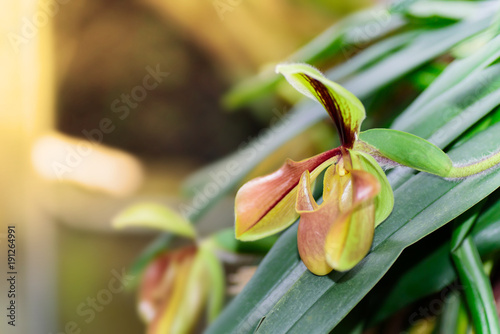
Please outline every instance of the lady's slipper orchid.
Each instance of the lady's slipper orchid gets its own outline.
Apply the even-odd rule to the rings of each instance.
[[[222,264],[216,256],[217,246],[211,238],[196,240],[196,232],[190,222],[176,212],[164,206],[153,203],[140,203],[127,208],[114,218],[113,223],[116,228],[135,227],[144,227],[158,229],[192,239],[190,244],[182,248],[165,251],[154,259],[148,266],[142,276],[138,309],[140,314],[147,326],[147,334],[182,333],[190,333],[197,322],[203,309],[207,309],[207,318],[210,322],[215,319],[222,307],[225,296],[224,274]]]
[[[198,322],[202,310],[208,306],[208,320],[213,320],[219,312],[223,296],[214,296],[215,287],[219,282],[213,282],[213,266],[220,266],[214,254],[204,247],[187,246],[183,248],[166,252],[150,263],[143,274],[139,294],[138,312],[147,325],[147,333],[151,334],[168,333],[190,333]],[[222,280],[223,276],[218,278]]]
[[[242,240],[252,240],[264,237],[287,228],[300,216],[297,239],[300,256],[310,271],[318,275],[328,274],[332,269],[344,271],[350,269],[362,259],[370,249],[375,226],[387,218],[393,208],[393,196],[391,188],[382,169],[371,156],[355,149],[361,123],[365,117],[365,111],[361,102],[352,94],[339,85],[326,79],[319,71],[307,65],[297,64],[293,65],[278,65],[277,70],[300,92],[323,105],[336,125],[342,146],[299,162],[288,161],[277,171],[269,175],[252,180],[241,187],[236,196],[235,204],[236,220],[236,237]],[[312,195],[311,184],[325,169],[323,203],[317,204]]]
[[[361,102],[351,93],[339,85],[325,78],[319,71],[305,64],[286,64],[277,66],[277,72],[283,74],[290,84],[300,92],[323,105],[335,124],[340,138],[341,146],[300,162],[288,161],[277,171],[269,175],[252,180],[241,187],[235,198],[236,237],[241,240],[252,240],[261,238],[280,231],[288,227],[300,216],[297,239],[300,256],[309,270],[318,275],[328,274],[333,269],[341,271],[350,269],[363,259],[370,249],[375,227],[388,217],[394,205],[393,193],[386,177],[378,162],[391,167],[401,165],[447,178],[463,178],[488,170],[492,170],[500,165],[500,151],[473,163],[455,166],[443,151],[428,141],[408,133],[387,129],[376,129],[360,132],[360,126],[365,117],[365,111]],[[324,170],[323,203],[317,204],[312,195],[311,184]]]
[[[139,313],[147,325],[147,333],[179,333],[179,330],[187,331],[191,328],[179,328],[189,326],[195,322],[206,298],[199,265],[195,265],[197,251],[195,247],[189,247],[183,249],[167,252],[150,263],[143,274],[139,294],[139,302],[138,307]],[[185,304],[189,301],[189,305]]]

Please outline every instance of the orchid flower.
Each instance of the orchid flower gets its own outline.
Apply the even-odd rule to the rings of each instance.
[[[139,203],[127,208],[116,216],[113,221],[114,228],[139,227],[147,227],[175,234],[191,240],[188,245],[175,249],[168,249],[157,255],[148,265],[142,275],[138,299],[138,312],[146,325],[148,334],[183,333],[192,333],[195,326],[201,319],[201,312],[206,308],[208,321],[214,320],[222,308],[225,296],[225,288],[223,267],[216,254],[217,249],[211,237],[199,241],[196,237],[196,231],[191,223],[176,212],[164,206],[152,203]]]
[[[148,266],[143,274],[139,291],[138,313],[146,324],[148,334],[179,333],[191,333],[196,325],[201,319],[202,310],[207,308],[209,321],[214,320],[218,314],[224,297],[224,290],[214,288],[224,279],[223,274],[217,259],[214,254],[204,247],[187,246],[182,248],[168,251],[155,258]],[[214,269],[217,270],[217,282],[214,281]],[[218,296],[214,294],[215,290],[221,292]]]
[[[500,163],[500,154],[496,153],[478,163],[458,167],[454,166],[448,156],[436,146],[416,136],[396,130],[376,129],[360,133],[360,126],[365,117],[365,110],[361,102],[354,95],[338,84],[329,80],[313,67],[303,64],[283,64],[277,66],[276,71],[282,74],[295,89],[306,96],[322,104],[335,124],[340,138],[341,146],[298,162],[289,160],[278,170],[271,174],[251,180],[240,188],[235,198],[235,233],[237,239],[248,241],[262,238],[286,229],[300,216],[297,235],[298,248],[301,259],[309,270],[316,275],[325,275],[333,270],[344,271],[351,269],[365,257],[371,246],[375,228],[389,216],[394,206],[393,191],[379,163],[391,166],[402,165],[443,177],[452,178],[465,177],[486,170]],[[322,204],[317,203],[312,194],[312,183],[324,172]]]

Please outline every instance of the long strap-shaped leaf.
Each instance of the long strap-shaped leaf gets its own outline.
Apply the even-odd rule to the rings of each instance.
[[[402,113],[394,123],[394,128],[405,131],[406,128],[411,125],[415,118],[415,113],[423,108],[432,101],[442,94],[446,92],[469,76],[480,71],[497,59],[500,55],[500,36],[498,36],[473,55],[457,62],[448,67],[444,74],[435,80],[427,90],[416,99],[414,103]]]
[[[368,43],[384,35],[394,31],[400,28],[406,24],[406,19],[398,13],[391,13],[380,5],[362,12],[358,12],[336,23],[287,58],[291,62],[303,62],[313,64],[346,51],[350,52],[356,50],[356,46],[361,42]],[[274,72],[274,69],[269,69],[256,76],[246,80],[235,86],[224,98],[224,104],[231,108],[237,107],[259,97],[264,94],[270,92],[282,78]],[[374,34],[369,34],[363,33],[375,24],[379,31]],[[363,41],[359,40],[359,31],[365,37]],[[352,34],[353,31],[358,32],[358,34]],[[398,2],[403,3],[408,0]]]
[[[477,248],[473,241],[473,237],[469,233],[477,218],[477,213],[466,219],[458,220],[455,225],[455,229],[452,238],[452,257],[455,264],[458,275],[464,289],[468,308],[472,318],[476,334],[500,334],[500,326],[491,284],[489,278],[484,271],[483,265]]]
[[[403,272],[400,272],[399,279],[391,286],[391,290],[383,293],[385,297],[383,301],[377,300],[377,310],[371,319],[372,323],[377,323],[383,320],[398,310],[424,297],[440,291],[453,282],[456,278],[456,272],[449,254],[450,247],[450,242],[446,241],[438,248],[431,253],[421,258],[418,263]],[[474,241],[481,256],[486,256],[500,250],[500,217],[500,194],[497,190],[495,199],[496,203],[483,212],[470,233],[474,236]],[[432,275],[428,275],[431,271]]]
[[[490,19],[490,17],[478,17],[473,20],[459,23],[423,34],[419,35],[411,44],[392,55],[381,60],[377,65],[370,68],[348,81],[343,82],[343,86],[347,89],[355,93],[359,98],[363,98],[371,94],[368,83],[375,84],[380,87],[395,80],[405,73],[409,70],[413,70],[429,60],[445,52],[458,43],[468,37],[488,27]]]
[[[326,76],[331,80],[337,82],[341,82],[346,81],[347,78],[359,72],[364,68],[366,68],[387,56],[387,55],[403,48],[414,42],[414,39],[426,31],[422,30],[417,30],[415,31],[409,31],[392,36],[378,42],[368,47],[358,54],[352,57],[347,61],[338,66],[336,66],[326,72]]]
[[[498,320],[498,316],[491,286],[488,276],[484,273],[484,269],[476,247],[473,242],[470,236],[465,239],[460,247],[453,254],[454,261],[457,267],[458,273],[465,292],[468,307],[472,316],[474,326],[476,334],[496,334],[500,333],[500,328]]]
[[[474,72],[459,83],[455,85],[445,93],[424,106],[421,110],[415,111],[413,115],[407,117],[413,120],[402,127],[400,122],[394,124],[393,128],[414,134],[427,139],[440,147],[445,147],[450,143],[452,138],[464,131],[472,124],[479,120],[490,110],[500,103],[500,65],[497,64],[482,70]],[[500,56],[500,43],[497,43],[498,53]]]
[[[388,34],[409,24],[402,14],[408,14],[412,12],[411,5],[419,0],[405,0],[401,1],[394,1],[388,11],[380,6],[376,6],[365,11],[356,13],[337,23],[286,59],[289,61],[314,64],[328,57],[332,57],[342,52],[345,56],[354,51],[360,46],[373,41],[380,37]],[[225,104],[230,107],[237,107],[271,91],[281,79],[271,70],[267,70],[243,82],[232,89],[226,96],[224,100]],[[434,52],[433,48],[450,47],[449,42],[454,43],[453,39],[439,37],[439,29],[437,29],[436,40],[431,49],[427,46],[411,50],[410,57],[418,62],[419,55],[428,52]],[[495,4],[491,1],[479,1],[468,5],[483,13],[494,12]],[[433,1],[421,1],[421,7],[433,7]],[[455,8],[457,4],[452,3],[448,4],[444,3],[439,6]],[[368,31],[372,31],[374,23],[377,28],[376,33],[364,33]],[[478,11],[470,10],[466,18]],[[443,13],[451,12],[448,8],[444,8]],[[338,77],[330,78],[336,81]],[[432,30],[429,34],[435,34]]]
[[[326,333],[338,324],[345,316],[371,289],[387,271],[405,248],[427,235],[468,209],[500,186],[500,173],[497,171],[458,182],[452,182],[421,173],[413,177],[395,191],[395,208],[389,219],[377,228],[371,253],[354,269],[346,273],[337,273],[324,277],[318,277],[307,271],[298,258],[296,252],[295,227],[286,232],[267,256],[256,275],[244,290],[209,329],[206,333],[250,333],[256,328],[260,318],[265,317],[256,333]],[[449,154],[454,159],[463,159],[473,154],[480,155],[496,148],[500,139],[500,124],[482,133]]]

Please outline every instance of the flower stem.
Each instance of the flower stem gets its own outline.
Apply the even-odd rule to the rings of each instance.
[[[500,151],[493,154],[486,158],[474,163],[462,166],[457,167],[453,166],[449,171],[445,177],[450,178],[462,178],[474,175],[480,173],[500,164]]]

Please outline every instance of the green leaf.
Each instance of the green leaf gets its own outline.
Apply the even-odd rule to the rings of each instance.
[[[282,234],[271,251],[263,260],[251,280],[244,289],[223,311],[213,324],[207,329],[206,334],[232,333],[253,333],[260,321],[267,313],[278,299],[292,286],[295,281],[306,269],[298,256],[298,252],[296,239],[297,229],[297,223]],[[275,250],[281,250],[277,255]]]
[[[390,291],[386,293],[386,297],[373,317],[373,322],[379,322],[398,310],[419,299],[442,290],[456,279],[456,274],[448,251],[452,248],[449,239],[435,250],[419,261],[409,269],[404,272]],[[491,196],[494,204],[481,214],[477,222],[473,227],[472,232],[474,236],[474,241],[477,246],[481,256],[487,256],[500,249],[500,243],[497,242],[500,238],[500,202],[499,197],[500,193],[498,191],[492,196]],[[477,205],[471,210],[476,210]],[[427,274],[432,271],[432,275]]]
[[[335,24],[291,55],[286,60],[292,62],[302,62],[315,64],[325,59],[350,50],[356,50],[360,43],[359,34],[352,34],[353,31],[367,31],[373,24],[377,24],[377,33],[364,34],[366,36],[362,43],[368,43],[403,26],[405,22],[401,15],[394,13],[392,15],[386,10],[381,7],[375,7],[368,10],[356,13]],[[279,82],[282,79],[274,73],[274,68],[268,69],[249,79],[235,86],[224,98],[223,102],[229,108],[235,108],[243,105],[271,91]]]
[[[489,278],[486,274],[477,248],[469,232],[476,221],[479,214],[479,207],[467,215],[464,215],[456,221],[451,241],[451,253],[460,280],[464,289],[467,305],[470,311],[476,333],[482,333],[486,334],[493,333],[495,334],[500,333],[500,326],[491,284]]]
[[[496,110],[491,112],[478,123],[476,124],[460,137],[453,145],[458,146],[465,142],[470,138],[480,132],[485,130],[490,126],[500,121],[500,108],[497,107]]]
[[[415,30],[413,31],[404,32],[394,36],[388,37],[368,47],[361,52],[353,56],[347,61],[339,65],[334,67],[326,72],[325,76],[334,81],[339,82],[347,81],[345,80],[360,71],[374,65],[375,64],[392,53],[402,49],[403,47],[408,45],[415,40],[415,38],[424,32],[424,30]]]
[[[485,273],[483,267],[478,251],[472,240],[472,236],[468,236],[456,250],[452,252],[452,257],[456,266],[459,277],[465,292],[467,305],[470,311],[476,333],[481,334],[496,334],[500,333],[500,326],[491,284],[489,278]]]
[[[405,25],[405,20],[399,13],[406,12],[412,3],[417,1],[398,1],[390,8],[391,16],[383,9],[372,8],[347,18],[331,27],[322,34],[287,59],[292,62],[302,62],[315,64],[327,57],[331,57],[342,52],[346,55],[360,48],[359,36],[352,32],[367,31],[375,23],[380,31],[376,34],[370,34],[362,43],[368,43]],[[458,43],[488,27],[494,10],[491,5],[486,2],[479,2],[477,6],[479,14],[474,17],[448,27],[431,30],[425,33],[407,48],[403,49],[397,56],[386,57],[380,62],[380,66],[376,66],[366,74],[374,79],[377,85],[382,82],[387,83],[396,79],[393,73],[401,72],[401,65],[405,72],[413,69],[425,62],[447,51]],[[226,106],[233,108],[240,106],[272,90],[279,81],[279,77],[273,74],[272,70],[268,69],[257,76],[241,83],[226,95],[224,99]],[[357,80],[347,87],[351,92],[359,84],[366,85],[362,80]],[[368,91],[362,90],[356,94],[359,98],[365,97]],[[327,76],[334,81],[340,78]],[[358,53],[360,55],[368,51],[368,49]],[[339,66],[348,66],[349,62]],[[409,64],[411,68],[406,68]]]
[[[460,60],[457,60],[447,67],[445,71],[397,118],[393,124],[393,128],[400,130],[414,133],[425,138],[430,137],[411,129],[415,129],[415,118],[421,118],[422,113],[428,115],[432,115],[439,111],[442,113],[444,107],[449,107],[451,101],[459,99],[464,90],[467,91],[480,87],[484,85],[483,80],[490,77],[484,74],[478,75],[480,73],[500,56],[500,35],[468,57]],[[491,73],[491,82],[494,77],[495,73]],[[478,93],[475,91],[477,101],[478,99]],[[475,102],[473,99],[469,104]],[[430,104],[434,102],[434,107]]]
[[[478,8],[478,4],[473,2],[459,1],[419,1],[409,7],[408,14],[410,15],[420,17],[438,17],[458,20],[467,18],[474,14]]]
[[[400,1],[395,1],[391,4],[390,8],[390,12],[393,13],[407,13],[407,12],[411,5],[421,0],[402,0]]]
[[[385,6],[379,5],[360,11],[355,12],[333,25],[302,48],[293,53],[287,60],[291,62],[295,62],[316,63],[326,59],[330,59],[335,55],[342,53],[346,56],[346,49],[358,47],[363,44],[367,44],[381,37],[404,27],[407,23],[403,16],[399,14],[386,9]],[[364,34],[360,37],[360,31],[364,32],[372,28],[375,23],[377,26],[377,31],[373,31],[369,34]]]
[[[421,171],[445,177],[453,165],[449,157],[439,148],[424,139],[408,133],[400,131],[388,129],[373,129],[360,133],[360,139],[369,145],[368,150],[374,149],[370,154],[391,160],[405,166]],[[360,148],[364,148],[362,144]]]
[[[412,124],[402,130],[419,136],[427,139],[440,147],[444,147],[450,143],[455,136],[462,133],[472,125],[493,110],[500,102],[500,63],[487,68],[470,76],[438,98],[424,107],[420,115],[420,119],[414,119]]]
[[[336,328],[329,333],[332,334],[362,334],[364,330],[365,326],[365,321],[363,321],[363,315],[366,315],[366,310],[359,307],[354,308],[339,324]]]
[[[297,257],[295,227],[286,231],[264,260],[255,276],[241,293],[208,330],[207,333],[248,333],[255,329],[261,318],[265,317],[256,333],[285,333],[292,332],[325,333],[335,327],[345,316],[372,288],[388,270],[404,249],[453,219],[495,190],[500,184],[500,173],[494,172],[458,182],[451,182],[426,174],[415,175],[395,191],[395,209],[387,220],[376,229],[372,250],[364,260],[352,270],[346,273],[334,273],[329,276],[317,277],[308,272]],[[458,159],[482,154],[495,147],[500,140],[500,126],[494,126],[450,153],[451,157]]]
[[[358,98],[362,99],[368,96],[374,92],[374,87],[380,88],[398,79],[403,75],[417,68],[432,59],[446,52],[455,45],[474,34],[488,28],[489,23],[489,19],[492,15],[491,11],[488,17],[478,17],[446,27],[432,30],[424,32],[414,39],[409,45],[381,60],[369,68],[350,79],[341,83],[346,89],[354,93]],[[467,75],[463,73],[463,78]]]
[[[169,232],[186,237],[194,238],[196,233],[194,228],[191,223],[175,211],[165,206],[153,203],[138,203],[127,208],[116,216],[113,220],[112,223],[114,227],[120,229],[128,227],[144,227]]]
[[[384,298],[379,304],[377,311],[373,314],[371,319],[373,323],[378,323],[404,307],[424,297],[440,291],[448,292],[450,290],[444,290],[456,277],[449,251],[450,247],[449,241],[445,241],[440,247],[430,254],[420,259],[416,258],[416,263],[400,275],[390,291],[385,292]],[[428,275],[430,271],[433,275]]]
[[[480,213],[484,201],[467,211],[468,212],[461,216],[455,221],[455,226],[450,243],[451,244],[450,248],[452,252],[458,249],[465,239],[469,234],[477,219]]]

